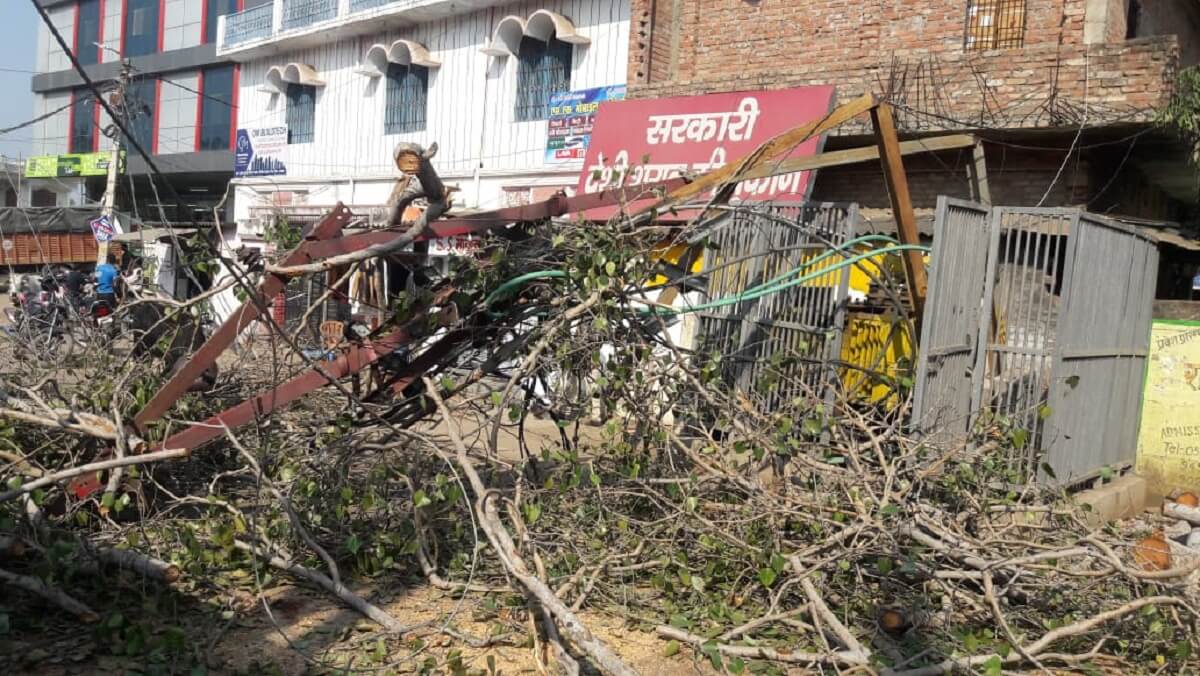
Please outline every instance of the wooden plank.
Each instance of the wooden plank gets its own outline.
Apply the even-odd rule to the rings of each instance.
[[[991,206],[992,202],[986,164],[986,155],[982,141],[977,141],[974,145],[972,161],[967,166],[967,171],[973,194],[973,199],[985,206]]]
[[[882,104],[870,111],[894,215],[898,228],[899,240],[904,244],[915,245],[920,243],[920,239],[893,117],[891,105]],[[905,251],[903,257],[912,305],[914,320],[917,325],[916,336],[920,336],[920,320],[923,316],[924,303],[927,290],[927,279],[922,255],[918,250]]]
[[[880,153],[878,145],[869,146],[839,151],[828,152],[810,157],[794,158],[758,167],[745,173],[740,180],[751,180],[803,171],[862,163],[879,159]],[[976,136],[968,134],[954,134],[954,135],[935,137],[904,142],[900,144],[900,153],[905,156],[929,152],[935,152],[967,148],[977,145]]]

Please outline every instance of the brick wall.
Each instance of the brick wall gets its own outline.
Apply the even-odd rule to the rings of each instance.
[[[899,105],[926,113],[901,115],[901,128],[928,129],[968,126],[1023,128],[1078,125],[1087,99],[1089,123],[1148,120],[1171,92],[1179,50],[1176,36],[1159,36],[1124,42],[1124,13],[1105,9],[1104,43],[1084,45],[1085,21],[1097,0],[1027,0],[1023,48],[971,52],[963,47],[967,0],[815,0],[803,3],[772,0],[634,0],[629,75],[631,97],[638,98],[835,83],[843,101],[867,91],[890,95]]]

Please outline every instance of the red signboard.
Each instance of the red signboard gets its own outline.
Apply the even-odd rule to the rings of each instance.
[[[827,116],[834,104],[834,86],[814,86],[780,90],[741,92],[645,100],[629,100],[601,103],[577,191],[588,194],[615,187],[633,187],[691,174],[701,174],[737,160],[784,130]],[[813,173],[807,171],[741,182],[733,199],[744,201],[804,201],[811,191]],[[789,157],[813,156],[820,151],[822,138],[813,138],[797,147]]]

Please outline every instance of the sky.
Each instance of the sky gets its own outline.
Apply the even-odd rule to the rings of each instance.
[[[27,121],[33,117],[33,97],[29,87],[34,69],[38,19],[37,14],[28,0],[0,0],[3,8],[0,12],[0,130]],[[26,128],[0,135],[0,154],[12,157],[29,154],[31,147],[31,128]]]

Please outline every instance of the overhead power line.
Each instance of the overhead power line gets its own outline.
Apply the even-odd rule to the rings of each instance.
[[[0,129],[0,135],[10,133],[25,128],[49,118],[75,105],[74,101],[63,106],[27,121],[11,127]]]

